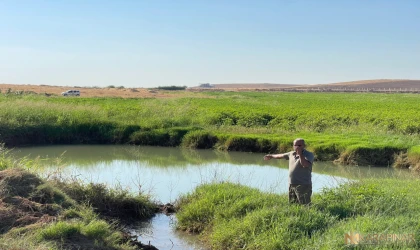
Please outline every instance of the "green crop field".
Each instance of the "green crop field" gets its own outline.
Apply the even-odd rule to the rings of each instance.
[[[166,146],[182,146],[196,148],[213,148],[223,150],[266,152],[276,152],[290,149],[293,138],[302,137],[307,140],[308,148],[315,152],[318,160],[337,160],[343,163],[358,164],[388,165],[397,163],[403,166],[415,166],[418,158],[420,141],[420,95],[416,94],[342,93],[296,93],[274,92],[204,92],[186,97],[180,92],[179,98],[150,98],[134,99],[112,98],[68,98],[31,95],[0,94],[0,140],[9,146],[66,143],[125,143]]]

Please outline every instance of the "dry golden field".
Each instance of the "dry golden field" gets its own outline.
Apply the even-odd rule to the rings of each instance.
[[[176,92],[163,91],[155,89],[151,90],[143,88],[100,88],[78,87],[65,87],[59,86],[37,85],[26,85],[4,84],[0,84],[0,89],[3,94],[9,89],[14,92],[17,91],[29,91],[34,92],[40,94],[55,95],[59,95],[63,92],[71,89],[80,91],[82,97],[111,97],[134,98],[161,98],[179,96]]]
[[[114,88],[82,87],[69,87],[44,85],[0,84],[0,89],[2,93],[9,91],[31,91],[39,94],[54,95],[59,95],[63,92],[70,89],[79,90],[82,97],[110,97],[133,98],[167,98],[183,96],[198,96],[200,91],[210,90],[203,88],[195,87],[189,88],[185,91],[168,91],[156,89],[138,88]],[[297,89],[320,88],[329,88],[380,89],[392,89],[397,90],[402,89],[416,91],[420,91],[420,80],[393,80],[386,79],[382,80],[369,80],[349,82],[344,82],[327,84],[307,85],[295,85],[279,84],[259,83],[239,84],[241,83],[231,84],[215,84],[211,90],[232,91],[273,91],[281,89]]]

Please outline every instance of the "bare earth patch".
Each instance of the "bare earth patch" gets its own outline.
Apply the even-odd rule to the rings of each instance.
[[[171,91],[156,90],[151,90],[143,88],[100,88],[78,87],[65,87],[59,86],[37,85],[26,85],[4,84],[0,84],[1,93],[6,93],[9,91],[13,92],[22,91],[28,91],[33,92],[38,94],[55,95],[61,95],[62,92],[72,89],[73,90],[79,90],[81,94],[81,97],[110,97],[133,98],[169,98],[179,96],[175,91],[169,92]]]

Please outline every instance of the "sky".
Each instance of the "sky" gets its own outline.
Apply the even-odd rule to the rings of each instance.
[[[118,86],[144,88],[164,86],[197,86],[202,83],[220,84],[230,83],[316,84],[375,79],[420,79],[420,0],[316,0],[92,0],[0,0],[0,83],[63,86],[79,86],[94,87]]]

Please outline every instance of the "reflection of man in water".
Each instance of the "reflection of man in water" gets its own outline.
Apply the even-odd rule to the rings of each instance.
[[[301,138],[296,138],[293,143],[294,150],[287,153],[275,154],[269,154],[264,156],[264,160],[277,159],[283,159],[289,160],[289,203],[309,204],[311,202],[312,188],[311,174],[312,172],[312,166],[314,159],[314,155],[310,152],[305,149],[305,141]]]

